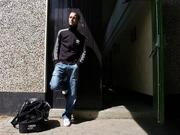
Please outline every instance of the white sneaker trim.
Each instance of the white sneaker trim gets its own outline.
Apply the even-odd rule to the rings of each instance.
[[[63,126],[67,127],[70,126],[71,123],[69,119],[67,118],[63,118]]]

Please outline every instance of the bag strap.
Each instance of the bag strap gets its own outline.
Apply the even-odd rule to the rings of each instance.
[[[26,106],[27,102],[24,102],[17,114],[11,122],[11,125],[12,123],[13,127],[16,127],[17,123],[18,125],[19,120],[19,116],[25,106]]]
[[[13,119],[11,122],[11,125],[12,123],[13,127],[17,127],[15,126],[20,122],[25,120],[22,119],[26,117],[27,120],[29,118],[28,114],[30,114],[30,113],[35,111],[36,113],[36,115],[40,116],[37,118],[41,119],[44,118],[43,112],[40,111],[42,111],[41,108],[42,108],[46,105],[48,105],[49,109],[50,108],[48,103],[42,100],[35,101],[31,103],[27,100],[26,100],[21,107],[17,114]],[[27,108],[31,108],[29,109],[27,111]]]
[[[39,108],[43,105],[43,102],[41,101],[36,101],[30,104],[29,104],[28,100],[26,101],[25,101],[20,109],[17,114],[11,122],[11,125],[12,123],[13,127],[17,127],[15,126],[21,121],[24,116],[30,113],[34,110],[38,109]],[[25,112],[23,112],[26,108],[28,105],[31,109]],[[41,119],[43,117],[41,113]],[[35,105],[38,104],[37,106]]]
[[[18,123],[18,115],[16,115],[12,121],[11,120],[11,124],[13,125],[14,129]]]

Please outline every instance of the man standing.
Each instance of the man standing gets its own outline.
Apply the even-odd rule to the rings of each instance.
[[[68,89],[67,94],[65,111],[62,115],[63,119],[63,125],[66,126],[70,126],[71,122],[71,118],[76,100],[76,90],[77,88],[79,64],[83,62],[86,52],[84,42],[85,44],[85,38],[77,29],[78,24],[80,19],[80,15],[77,12],[73,11],[69,13],[69,27],[65,29],[60,30],[58,33],[55,45],[54,44],[53,59],[55,66],[50,83],[51,89],[54,90],[63,90],[64,84],[63,85],[65,77],[66,78],[67,88]]]

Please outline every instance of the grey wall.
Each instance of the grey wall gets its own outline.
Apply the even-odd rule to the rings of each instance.
[[[180,93],[180,7],[180,1],[178,0],[163,0],[163,12],[164,26],[165,44],[165,88],[167,93]]]
[[[136,91],[150,95],[154,94],[153,93],[153,64],[152,57],[149,57],[150,53],[152,49],[152,28],[151,7],[151,3],[150,1],[146,1],[142,2],[138,3],[136,2],[133,6],[131,10],[131,15],[134,15],[130,18],[128,15],[126,21],[125,30],[120,32],[120,33],[116,42],[112,49],[112,80],[113,86],[120,90],[127,90],[127,89]],[[138,5],[138,8],[134,8],[137,7]]]
[[[45,90],[44,86],[45,80],[44,76],[45,64],[45,33],[46,25],[45,27],[46,21],[46,0],[0,0],[0,92],[44,92]]]

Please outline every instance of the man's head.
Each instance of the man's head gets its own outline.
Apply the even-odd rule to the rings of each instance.
[[[71,27],[76,26],[77,26],[79,22],[80,18],[79,14],[77,12],[73,11],[71,13],[70,11],[69,18],[69,26],[73,26]]]

